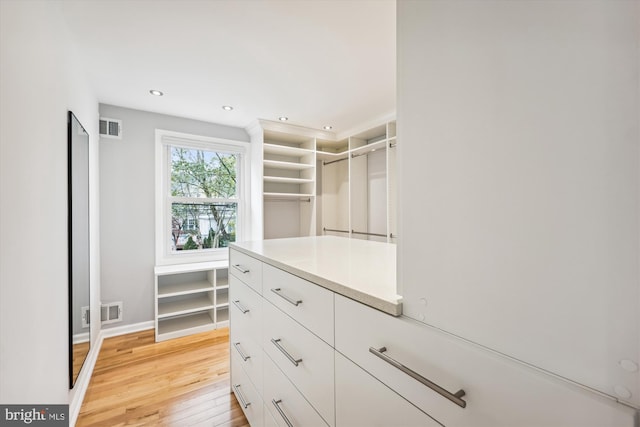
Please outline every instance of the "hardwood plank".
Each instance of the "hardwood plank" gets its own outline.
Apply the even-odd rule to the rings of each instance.
[[[236,427],[244,427],[249,425],[235,397],[230,390],[229,357],[229,332],[227,327],[216,330],[156,343],[153,330],[115,337],[104,340],[76,425],[80,427],[109,426],[181,426],[198,425]]]

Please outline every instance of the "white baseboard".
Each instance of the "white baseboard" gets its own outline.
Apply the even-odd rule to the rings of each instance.
[[[69,423],[69,427],[74,427],[78,417],[84,398],[86,392],[88,388],[98,356],[102,346],[104,339],[112,337],[141,331],[155,328],[155,321],[147,321],[129,325],[100,330],[95,345],[92,345],[74,387],[70,392]]]
[[[155,323],[152,319],[152,321],[142,322],[129,325],[125,325],[116,327],[101,329],[100,333],[104,338],[108,338],[121,335],[152,329],[155,327]]]

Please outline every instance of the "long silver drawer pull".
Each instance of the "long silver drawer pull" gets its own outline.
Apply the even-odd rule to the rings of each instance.
[[[387,351],[387,347],[382,347],[378,349],[370,347],[368,351],[375,355],[418,381],[436,392],[446,398],[463,408],[466,408],[466,401],[460,399],[465,395],[465,391],[461,389],[454,393],[452,393],[436,384],[390,357],[382,353]]]
[[[238,308],[242,313],[243,314],[245,314],[251,310],[245,308],[240,305],[240,301],[238,300],[234,300],[233,302]]]
[[[284,299],[288,302],[295,306],[297,306],[302,303],[302,300],[295,300],[281,293],[281,288],[272,288],[271,291],[275,293],[277,295]]]
[[[252,402],[247,402],[246,400],[240,392],[239,390],[240,384],[235,384],[237,385],[233,385],[234,390],[241,403],[245,409],[252,404],[250,403]]]
[[[296,359],[289,354],[279,343],[282,339],[273,339],[272,337],[271,341],[293,364],[297,367],[300,362],[302,362],[302,359]]]
[[[282,401],[281,399],[278,400],[272,399],[272,403],[283,419],[287,425],[289,427],[293,427],[293,424],[291,423],[286,415],[282,409],[279,405]]]
[[[248,273],[250,270],[244,267],[243,268],[240,264],[236,264],[232,266],[239,271],[244,274]]]
[[[239,346],[240,344],[240,342],[238,342],[233,344],[236,349],[240,355],[244,362],[251,358],[251,356],[248,356],[244,354],[244,353]]]

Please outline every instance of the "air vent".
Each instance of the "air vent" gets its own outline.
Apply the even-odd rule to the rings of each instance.
[[[101,305],[101,324],[106,324],[118,322],[122,321],[123,309],[123,302],[114,302],[110,303]],[[89,327],[90,321],[90,310],[88,306],[86,306],[81,308],[82,314],[82,327],[85,328]]]
[[[122,120],[113,119],[107,118],[99,118],[99,133],[101,137],[106,138],[118,139],[122,139]]]

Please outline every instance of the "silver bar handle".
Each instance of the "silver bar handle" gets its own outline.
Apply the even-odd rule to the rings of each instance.
[[[291,304],[295,306],[297,306],[303,302],[302,300],[295,300],[281,293],[281,288],[272,288],[271,291],[277,295],[284,299]]]
[[[250,312],[250,310],[245,308],[240,305],[240,301],[238,300],[233,300],[233,304],[240,310],[242,314],[247,314],[245,313]]]
[[[244,362],[251,358],[251,356],[248,356],[244,354],[244,353],[239,346],[240,344],[240,342],[238,342],[233,344],[236,349],[240,355]]]
[[[276,400],[272,398],[272,403],[287,425],[289,427],[293,427],[293,424],[291,423],[286,415],[282,409],[279,405],[282,401],[281,399]]]
[[[243,268],[240,264],[236,264],[232,266],[239,271],[244,274],[248,273],[250,270],[244,267]]]
[[[240,384],[235,384],[237,385],[233,385],[234,390],[236,394],[236,395],[245,409],[252,404],[250,403],[252,402],[247,402],[243,395],[241,394],[239,390]]]
[[[382,347],[378,349],[370,346],[369,351],[370,352],[418,381],[449,400],[463,408],[466,408],[466,401],[460,399],[465,395],[465,391],[461,389],[454,393],[452,393],[429,380],[416,372],[383,353],[387,351],[387,347]]]
[[[272,337],[271,341],[292,363],[293,365],[297,367],[300,362],[301,364],[302,360],[303,359],[296,359],[292,356],[279,344],[281,340],[282,339],[273,339]]]

